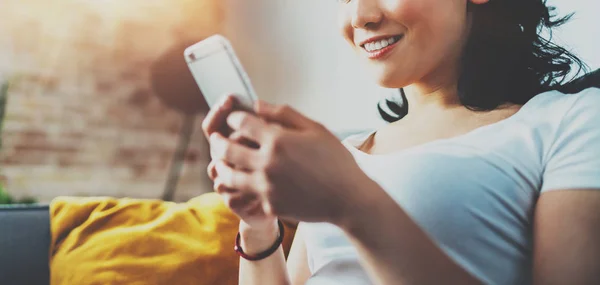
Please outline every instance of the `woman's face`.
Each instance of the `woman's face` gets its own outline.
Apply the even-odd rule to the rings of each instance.
[[[488,0],[340,0],[340,23],[344,37],[367,63],[380,85],[390,88],[397,88],[424,81],[436,82],[450,76],[455,78],[459,60],[464,44],[468,35],[467,1],[479,4],[487,2]]]

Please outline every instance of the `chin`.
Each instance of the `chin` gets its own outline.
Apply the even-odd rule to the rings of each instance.
[[[374,78],[378,85],[385,88],[402,88],[408,85],[410,85],[410,81],[406,75],[390,72],[380,72],[375,74]]]
[[[401,88],[412,84],[416,79],[415,75],[406,71],[415,69],[409,64],[395,64],[398,62],[403,62],[399,60],[389,60],[384,62],[375,62],[367,61],[364,66],[367,72],[374,81],[380,86],[386,88]]]

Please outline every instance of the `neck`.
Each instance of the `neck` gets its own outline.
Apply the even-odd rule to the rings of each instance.
[[[457,107],[461,105],[458,97],[458,93],[455,85],[442,86],[433,88],[429,86],[425,86],[417,84],[413,84],[404,88],[405,93],[408,101],[411,114],[417,114],[425,112],[429,110],[435,110],[440,111]]]
[[[457,73],[452,70],[439,70],[438,75],[427,76],[415,83],[404,88],[405,93],[409,104],[410,116],[418,116],[422,114],[430,114],[434,112],[438,113],[444,111],[457,108],[462,106],[458,97],[458,93],[457,82],[458,82]]]

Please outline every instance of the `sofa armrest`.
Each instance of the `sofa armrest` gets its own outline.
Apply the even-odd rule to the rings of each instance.
[[[51,235],[50,234],[50,218],[48,206],[0,206],[0,283],[5,284],[13,284],[44,285],[49,284],[49,251]]]

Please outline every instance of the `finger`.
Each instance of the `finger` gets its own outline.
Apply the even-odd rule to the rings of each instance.
[[[245,208],[245,214],[249,216],[256,216],[254,217],[266,215],[265,214],[265,212],[263,208],[263,203],[257,196],[248,207]]]
[[[228,126],[236,132],[238,132],[244,137],[251,140],[259,143],[270,136],[269,131],[271,127],[267,122],[254,115],[247,112],[236,111],[231,113],[227,118],[227,122]]]
[[[259,153],[255,150],[241,144],[232,141],[215,132],[210,137],[210,152],[213,160],[226,162],[239,168],[250,170],[254,170],[258,166],[257,164],[260,160]]]
[[[241,142],[245,139],[244,138],[240,131],[233,131],[228,138],[229,138],[229,140],[240,143]]]
[[[243,192],[233,189],[226,187],[218,180],[215,183],[215,190],[223,199],[227,201],[232,200],[239,200],[233,203],[239,203],[237,206],[243,207],[246,212],[248,212],[253,209],[262,205],[262,202],[258,198],[260,197],[256,193],[252,192]],[[244,204],[240,206],[239,204]]]
[[[221,195],[228,194],[232,194],[239,193],[241,192],[237,190],[232,188],[227,187],[222,183],[220,179],[216,178],[218,179],[215,179],[213,187],[214,191]]]
[[[254,208],[257,203],[257,196],[249,193],[240,193],[230,194],[226,193],[220,195],[227,207],[233,210],[239,216],[245,215],[248,210]]]
[[[215,162],[216,171],[218,176],[218,181],[221,186],[239,191],[246,192],[255,192],[254,188],[253,178],[251,174],[247,172],[235,169],[231,167],[222,161]]]
[[[217,173],[215,167],[215,161],[213,160],[212,159],[207,168],[207,173],[210,179],[214,181],[217,177]]]
[[[227,116],[231,113],[234,107],[235,99],[232,95],[229,95],[220,100],[208,113],[202,123],[202,128],[204,133],[207,138],[213,133],[218,131],[222,131],[222,129],[225,125]]]
[[[292,108],[286,105],[282,105],[276,106],[263,101],[258,100],[255,106],[255,111],[258,116],[269,121],[275,122],[281,124],[286,127],[291,128],[295,128],[302,129],[307,128],[312,126],[316,123],[298,112]]]
[[[259,148],[259,144],[243,136],[241,132],[237,131],[235,131],[230,134],[229,139],[230,140],[249,147],[254,149],[258,149]]]

